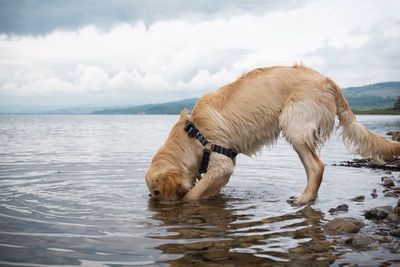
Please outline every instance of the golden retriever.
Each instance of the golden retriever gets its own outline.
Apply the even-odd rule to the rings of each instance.
[[[187,200],[195,200],[208,198],[219,193],[221,189],[228,181],[234,170],[235,160],[218,153],[211,153],[207,171],[202,178],[199,169],[204,147],[198,140],[189,137],[184,128],[188,120],[192,122],[206,139],[213,143],[246,155],[252,155],[263,147],[273,145],[280,134],[291,144],[298,155],[306,171],[307,183],[303,193],[293,200],[294,204],[301,205],[315,200],[323,177],[324,165],[317,152],[328,138],[334,129],[336,114],[339,119],[344,143],[356,153],[365,158],[370,158],[374,163],[383,164],[385,160],[400,155],[400,143],[387,140],[369,131],[362,125],[357,122],[340,88],[330,79],[307,67],[296,65],[292,67],[279,66],[256,69],[244,75],[237,80],[201,97],[194,107],[190,116],[186,111],[182,111],[179,120],[173,127],[167,139],[155,155],[145,177],[153,199],[171,201],[180,199]]]

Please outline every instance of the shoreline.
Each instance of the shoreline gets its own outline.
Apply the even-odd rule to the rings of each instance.
[[[366,109],[365,110],[361,109],[352,109],[353,113],[356,115],[400,115],[400,110],[392,109]]]
[[[374,199],[381,195],[391,200],[391,204],[384,206],[371,206],[364,210],[362,217],[347,216],[349,205],[344,203],[330,209],[329,212],[334,218],[327,221],[322,227],[331,238],[334,244],[351,249],[354,252],[372,252],[380,247],[386,249],[395,255],[400,252],[400,176],[398,172],[400,172],[400,160],[381,166],[373,165],[369,165],[367,161],[362,159],[355,159],[348,161],[343,161],[331,165],[336,166],[359,168],[366,168],[374,170],[380,170],[384,172],[377,175],[381,182],[379,187],[373,189],[370,195],[357,195],[345,202],[349,203],[359,203],[371,197]],[[387,263],[400,263],[400,258],[396,258],[388,261]],[[341,264],[337,260],[341,257],[335,257],[335,263]],[[366,227],[372,222],[375,227]]]

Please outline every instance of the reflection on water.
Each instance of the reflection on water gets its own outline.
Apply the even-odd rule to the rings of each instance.
[[[331,253],[331,242],[327,241],[321,229],[321,221],[323,217],[323,213],[310,207],[304,207],[293,213],[270,217],[259,220],[251,220],[250,212],[243,214],[243,210],[238,211],[233,207],[226,204],[231,201],[224,196],[219,196],[207,201],[166,206],[155,203],[149,203],[149,209],[155,212],[152,218],[161,221],[164,228],[164,232],[151,233],[150,237],[169,241],[156,248],[167,254],[177,254],[177,259],[163,261],[174,266],[185,266],[206,263],[213,263],[223,265],[235,264],[239,266],[253,265],[257,266],[274,263],[283,265],[292,261],[302,266],[312,266],[317,260],[319,265],[327,265],[333,262],[335,258]],[[255,208],[249,206],[249,211]]]
[[[240,266],[320,266],[345,264],[374,265],[385,264],[400,258],[388,248],[381,247],[365,252],[352,250],[341,242],[342,237],[328,236],[321,228],[331,218],[347,216],[362,220],[365,208],[387,204],[393,205],[395,200],[383,197],[380,186],[381,171],[332,166],[333,163],[353,158],[336,136],[320,152],[326,165],[324,179],[317,202],[313,206],[298,208],[290,206],[286,201],[290,196],[300,193],[306,182],[304,170],[294,151],[281,140],[275,147],[253,158],[239,156],[235,173],[221,195],[206,201],[188,203],[162,204],[149,201],[144,174],[154,153],[166,137],[177,116],[4,116],[0,117],[0,265],[43,266],[67,265],[108,266],[187,266],[191,265]],[[388,130],[400,129],[400,116],[359,116],[360,121],[382,135]],[[329,209],[343,203],[349,204],[349,213],[335,215],[328,214]],[[378,228],[374,222],[367,221],[364,231],[374,232]],[[350,202],[349,199],[357,195],[366,195],[365,202]],[[374,199],[369,195],[374,188],[378,188],[378,197]]]

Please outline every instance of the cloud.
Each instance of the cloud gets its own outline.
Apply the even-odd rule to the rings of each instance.
[[[264,13],[279,9],[286,9],[295,8],[305,4],[307,1],[284,0],[286,1],[260,0],[241,1],[239,0],[223,0],[215,1],[211,0],[191,1],[169,0],[156,1],[140,0],[83,0],[78,2],[73,0],[53,1],[55,0],[0,0],[0,33],[23,35],[42,35],[58,30],[75,30],[90,25],[94,25],[99,28],[104,29],[109,29],[120,23],[134,23],[138,21],[142,21],[146,24],[151,24],[159,20],[168,20],[183,17],[191,19],[208,19],[218,17],[227,17],[245,13]]]
[[[400,62],[395,59],[400,58],[400,20],[384,20],[374,24],[367,29],[356,31],[357,34],[368,36],[367,40],[361,45],[356,47],[347,46],[335,47],[328,45],[322,47],[313,52],[307,54],[310,58],[319,59],[319,63],[314,65],[323,72],[329,72],[331,76],[343,81],[343,86],[347,86],[369,84],[379,81],[395,81],[399,80],[400,74]]]
[[[302,62],[329,76],[343,86],[350,86],[389,80],[398,80],[399,63],[395,60],[399,55],[399,28],[398,12],[400,5],[399,1],[385,1],[385,5],[371,1],[316,1],[297,6],[290,1],[278,6],[271,2],[256,10],[254,6],[237,1],[231,6],[221,0],[208,15],[209,7],[194,3],[195,7],[187,12],[182,8],[176,17],[166,15],[157,17],[157,13],[164,5],[146,7],[151,1],[133,3],[151,11],[154,20],[150,23],[143,20],[132,22],[119,22],[120,14],[114,10],[107,20],[116,22],[107,24],[109,28],[105,29],[97,24],[87,25],[87,20],[65,28],[57,23],[44,35],[0,35],[0,105],[29,102],[45,104],[49,101],[61,105],[97,103],[110,104],[148,103],[197,96],[206,91],[214,90],[255,67],[274,65],[290,65],[296,62]],[[47,8],[56,8],[60,5],[73,5],[68,1],[63,1],[55,7],[52,1]],[[34,14],[43,9],[44,5],[40,4],[32,10]],[[243,13],[234,13],[238,9],[255,10]],[[204,15],[191,16],[191,11]],[[115,6],[108,4],[109,9],[113,10]],[[22,0],[15,3],[31,3]],[[173,4],[165,10],[173,9]]]

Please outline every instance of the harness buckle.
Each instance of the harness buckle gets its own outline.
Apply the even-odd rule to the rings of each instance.
[[[207,142],[204,146],[205,149],[208,150],[213,151],[214,145],[212,142]]]

